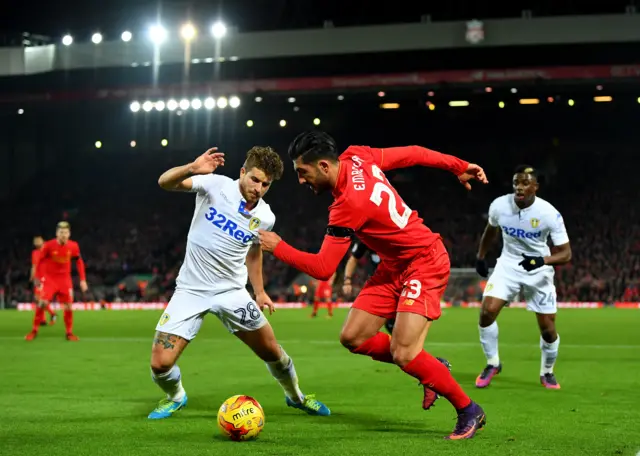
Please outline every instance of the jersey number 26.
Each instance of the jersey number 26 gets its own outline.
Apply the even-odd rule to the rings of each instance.
[[[384,193],[388,195],[388,209],[391,220],[401,229],[405,228],[412,212],[412,210],[401,200],[404,211],[402,215],[400,215],[397,209],[397,203],[396,198],[392,190],[387,184],[388,182],[380,168],[373,164],[372,169],[372,174],[382,182],[375,182],[370,198],[371,201],[379,207],[382,203],[382,194]]]

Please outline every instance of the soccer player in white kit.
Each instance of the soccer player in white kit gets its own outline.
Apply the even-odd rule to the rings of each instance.
[[[556,294],[553,265],[569,263],[572,255],[568,237],[562,216],[550,203],[535,195],[539,187],[536,172],[531,166],[522,165],[516,169],[513,179],[514,193],[502,196],[494,200],[489,208],[488,223],[482,236],[477,257],[476,269],[481,276],[487,277],[488,269],[485,259],[488,250],[498,233],[502,231],[503,246],[501,254],[485,288],[479,322],[480,341],[488,363],[476,380],[476,387],[481,388],[487,387],[494,376],[500,373],[502,368],[498,350],[498,326],[495,320],[503,306],[516,299],[522,292],[528,310],[535,312],[540,330],[541,363],[540,381],[543,386],[550,389],[559,389],[560,385],[555,376],[553,370],[557,356],[560,339],[555,327],[556,305]],[[550,237],[554,247],[552,254],[547,242]]]
[[[264,289],[262,270],[263,253],[258,242],[257,229],[272,230],[276,219],[267,203],[262,199],[274,180],[278,180],[283,172],[283,164],[277,153],[269,147],[254,147],[248,152],[238,180],[211,173],[224,164],[224,154],[217,152],[217,148],[210,149],[191,163],[168,170],[159,179],[159,186],[168,191],[196,192],[195,209],[188,236],[185,258],[176,281],[176,289],[165,311],[158,322],[152,348],[151,363],[152,379],[167,395],[149,415],[150,419],[168,418],[187,404],[187,396],[181,381],[181,372],[176,363],[188,343],[196,337],[205,314],[215,314],[227,329],[246,344],[265,362],[268,369],[284,390],[287,405],[300,409],[312,415],[330,415],[330,410],[312,395],[305,396],[300,390],[293,362],[277,341],[271,326],[261,310],[268,306],[270,314],[275,307]],[[246,288],[248,278],[257,297],[253,300]]]

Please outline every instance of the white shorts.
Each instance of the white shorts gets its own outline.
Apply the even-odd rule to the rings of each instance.
[[[483,296],[491,296],[505,301],[509,303],[519,299],[521,292],[523,300],[526,302],[527,310],[542,314],[553,314],[557,313],[556,290],[554,283],[554,269],[550,267],[533,272],[527,272],[520,266],[506,265],[499,260],[486,285]]]
[[[268,321],[246,289],[233,288],[225,291],[208,292],[194,291],[182,289],[176,289],[165,311],[160,318],[156,327],[156,331],[176,335],[190,341],[196,336],[201,326],[204,316],[209,313],[215,314],[231,333],[238,331],[254,331],[266,325]]]

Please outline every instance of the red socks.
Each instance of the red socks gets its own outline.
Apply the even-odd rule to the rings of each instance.
[[[390,349],[391,336],[381,332],[379,332],[375,335],[367,340],[358,347],[351,351],[354,353],[368,356],[377,361],[388,363],[394,363],[393,360]]]
[[[334,302],[330,301],[328,302],[327,303],[328,315],[331,316],[333,316],[333,303]]]
[[[72,310],[66,310],[65,308],[64,313],[64,321],[66,330],[66,334],[72,334],[73,322],[73,315]]]
[[[408,364],[403,368],[404,372],[418,379],[422,384],[427,386],[434,391],[449,400],[456,409],[462,409],[470,404],[471,400],[454,379],[448,369],[435,358],[423,350]]]
[[[45,318],[45,312],[44,308],[37,306],[36,306],[33,323],[33,326],[32,331],[37,333],[39,329],[40,324]]]

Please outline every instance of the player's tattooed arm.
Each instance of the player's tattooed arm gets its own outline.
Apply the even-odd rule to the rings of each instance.
[[[156,332],[154,339],[153,344],[161,346],[165,349],[174,349],[178,341],[178,336],[177,336],[162,332]]]

